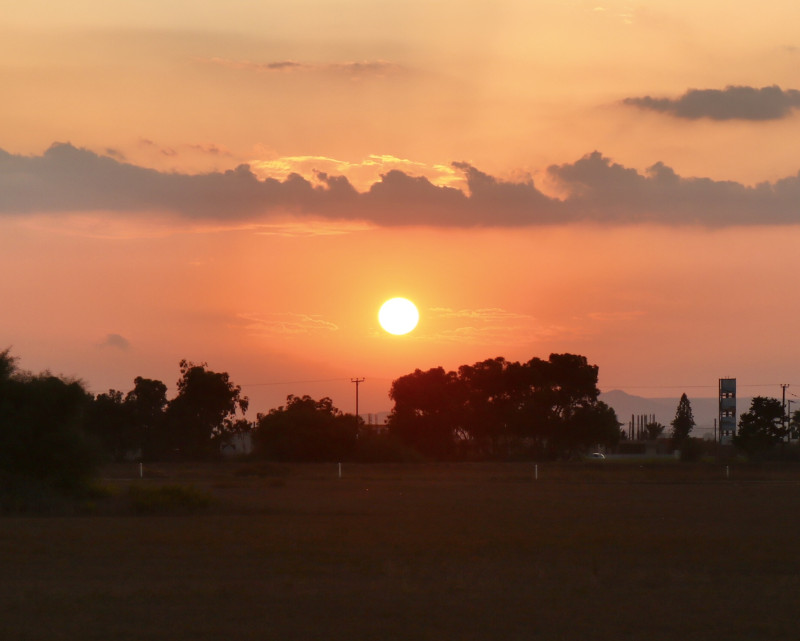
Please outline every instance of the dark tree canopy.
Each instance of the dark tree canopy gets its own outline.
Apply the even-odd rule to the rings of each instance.
[[[94,399],[87,417],[87,428],[95,437],[102,447],[108,458],[115,461],[122,461],[132,452],[138,452],[141,444],[135,430],[131,407],[126,403],[121,391],[111,389],[107,392],[98,394]]]
[[[126,394],[113,389],[96,396],[92,405],[88,423],[89,428],[100,442],[108,457],[114,460],[141,458],[145,460],[160,460],[177,458],[192,459],[212,458],[219,455],[221,446],[229,442],[234,434],[252,429],[252,425],[242,417],[248,406],[248,399],[241,394],[241,388],[231,382],[228,374],[210,371],[205,363],[199,365],[183,360],[180,364],[181,377],[177,384],[178,394],[171,400],[167,400],[167,386],[158,380],[141,377],[134,378],[134,388]]]
[[[158,380],[140,377],[135,377],[134,382],[134,388],[125,396],[125,404],[128,406],[135,436],[143,458],[148,459],[154,458],[159,449],[159,440],[164,421],[164,414],[168,403],[166,394],[168,389],[165,384]]]
[[[585,357],[571,354],[552,354],[547,361],[535,358],[526,363],[511,362],[498,358],[460,367],[457,372],[447,372],[441,367],[424,372],[419,370],[393,381],[390,396],[395,404],[389,422],[392,433],[409,446],[432,458],[445,459],[467,456],[496,458],[525,455],[552,457],[565,456],[599,444],[615,444],[620,438],[619,424],[612,409],[597,400],[597,367],[588,363]]]
[[[6,349],[0,353],[0,480],[5,483],[16,478],[31,479],[54,487],[67,488],[79,486],[91,476],[99,459],[97,450],[86,436],[83,429],[84,416],[91,399],[80,382],[64,380],[47,372],[35,375],[18,371],[15,360]]]
[[[394,381],[389,394],[395,405],[389,418],[391,431],[405,444],[425,455],[439,460],[454,456],[457,441],[467,435],[462,415],[464,410],[464,386],[457,374],[438,367],[424,372],[417,370]]]
[[[773,448],[783,441],[786,435],[786,430],[783,425],[784,415],[783,405],[778,399],[766,397],[756,397],[752,399],[750,409],[741,415],[737,432],[734,438],[734,444],[749,455],[759,455]]]
[[[138,377],[134,381],[134,388],[125,395],[120,391],[112,389],[95,397],[88,419],[88,429],[95,435],[102,445],[106,453],[112,460],[119,461],[135,457],[151,460],[157,457],[162,449],[164,412],[167,404],[167,386],[162,381]]]
[[[285,405],[271,410],[266,414],[259,414],[254,435],[254,445],[257,456],[274,460],[293,461],[340,461],[349,459],[354,452],[358,433],[358,421],[354,415],[346,415],[334,406],[330,398],[325,397],[318,401],[308,396],[299,397],[289,394]]]
[[[242,395],[240,386],[233,384],[226,372],[219,373],[208,370],[206,362],[198,365],[183,359],[180,363],[181,378],[177,381],[178,395],[168,403],[165,416],[164,443],[170,455],[185,458],[197,459],[218,456],[221,445],[231,438],[240,428],[237,412],[245,413],[249,404],[247,397]]]

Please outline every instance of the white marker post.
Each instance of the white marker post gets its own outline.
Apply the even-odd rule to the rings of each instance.
[[[535,480],[538,480],[538,464],[536,464],[535,467]]]
[[[340,461],[338,464],[338,478],[341,479],[342,477],[342,465]]]
[[[139,465],[140,479],[143,479],[143,465],[141,461]]]

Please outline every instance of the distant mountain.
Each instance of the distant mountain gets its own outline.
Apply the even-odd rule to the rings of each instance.
[[[666,426],[669,430],[680,399],[680,395],[673,398],[648,398],[632,395],[620,390],[613,390],[599,394],[599,399],[614,409],[618,418],[626,427],[629,423],[632,416],[645,415],[655,415],[656,421]],[[712,436],[714,428],[714,420],[719,417],[718,398],[694,397],[688,395],[696,425],[693,435],[701,437]],[[739,397],[737,401],[737,416],[747,411],[750,407],[751,399]]]

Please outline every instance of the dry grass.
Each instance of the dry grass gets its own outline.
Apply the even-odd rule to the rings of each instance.
[[[531,464],[389,465],[345,465],[341,480],[334,465],[284,466],[147,466],[141,482],[136,467],[107,469],[108,482],[123,491],[128,484],[188,485],[215,496],[214,504],[202,513],[140,516],[99,504],[92,516],[0,518],[0,639],[166,640],[257,639],[305,640],[484,639],[796,639],[796,595],[800,586],[800,469],[735,467],[727,479],[724,466],[603,464],[539,467],[537,481]]]

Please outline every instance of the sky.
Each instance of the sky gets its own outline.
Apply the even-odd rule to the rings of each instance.
[[[0,1],[0,348],[10,347],[22,368],[80,378],[92,392],[132,389],[135,376],[162,379],[174,393],[181,358],[227,372],[251,400],[251,417],[283,404],[288,394],[331,397],[341,410],[354,412],[357,377],[361,414],[390,410],[390,381],[419,369],[456,367],[499,356],[518,362],[568,351],[599,365],[599,387],[646,396],[715,396],[719,377],[737,377],[742,395],[780,395],[781,382],[800,392],[800,344],[795,333],[800,301],[795,281],[800,265],[800,70],[800,3],[780,0],[760,5],[704,0],[459,0],[298,0],[287,2],[238,0]],[[420,307],[420,323],[413,333],[395,337],[379,328],[377,313],[383,300],[406,296]]]

